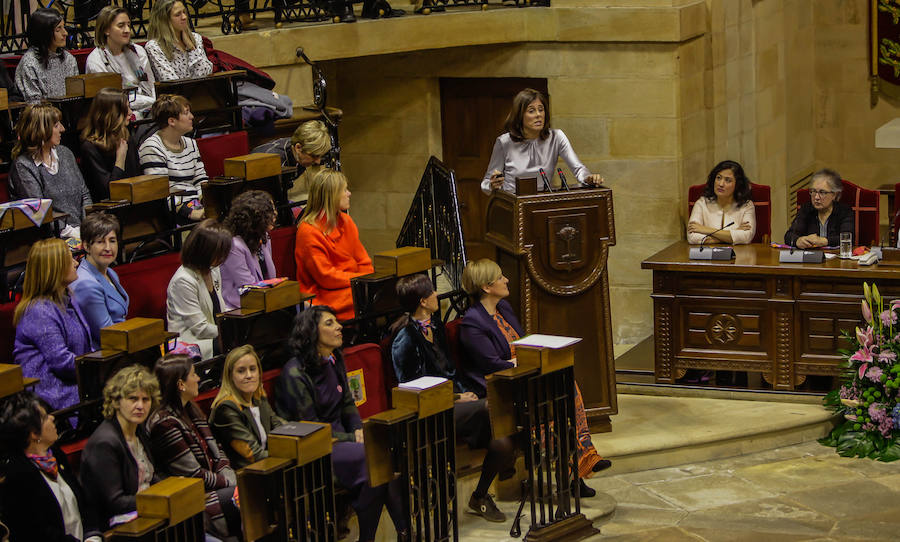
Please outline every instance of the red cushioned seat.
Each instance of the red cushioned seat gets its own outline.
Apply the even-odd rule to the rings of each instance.
[[[360,416],[364,419],[383,411],[389,408],[388,396],[389,390],[386,389],[384,380],[382,352],[380,346],[374,343],[366,343],[347,348],[343,351],[344,359],[349,379],[352,372],[362,370],[362,381],[365,393],[365,402],[358,406]]]
[[[287,277],[292,280],[296,280],[296,262],[294,256],[296,234],[297,228],[293,226],[287,226],[274,229],[270,232],[270,239],[272,251],[272,257],[277,276],[282,277]]]
[[[855,233],[854,245],[880,245],[880,193],[876,190],[865,189],[846,180],[842,179],[843,188],[840,201],[854,209]],[[805,188],[797,191],[797,208],[810,201],[809,190]]]
[[[81,49],[69,49],[68,52],[74,56],[77,64],[79,73],[85,73],[86,59],[93,50],[93,48],[83,48]],[[12,55],[2,57],[2,61],[11,77],[12,77],[19,62],[22,55]]]
[[[80,465],[81,456],[88,440],[88,438],[83,439],[61,445],[60,448],[65,455],[71,468],[78,472]]]
[[[210,179],[224,175],[224,159],[249,154],[250,151],[248,133],[242,130],[237,132],[197,139],[197,146],[207,174]]]
[[[13,324],[13,316],[15,309],[18,304],[18,301],[11,302],[0,304],[0,363],[13,363],[13,351],[15,335],[15,327]]]
[[[768,242],[763,239],[771,239],[771,187],[767,185],[763,185],[751,183],[751,201],[753,201],[756,219],[756,232],[751,242],[753,243]],[[689,217],[695,203],[703,194],[706,184],[702,184],[689,186],[688,203],[688,215]]]
[[[459,340],[459,327],[463,321],[461,317],[448,322],[445,326],[445,330],[448,350],[458,374],[462,371],[461,360],[462,360],[461,351],[461,346]]]
[[[170,280],[180,265],[180,253],[170,253],[132,263],[124,264],[114,267],[122,286],[128,294],[130,299],[128,318],[139,317],[166,319],[166,290]]]
[[[9,190],[9,173],[0,173],[0,203],[5,203],[10,201]]]

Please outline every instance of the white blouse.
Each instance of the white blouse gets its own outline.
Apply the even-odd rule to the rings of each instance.
[[[156,97],[155,93],[154,76],[147,53],[141,45],[131,44],[119,55],[113,55],[106,47],[96,47],[88,56],[85,67],[85,73],[101,73],[108,72],[117,73],[122,75],[123,89],[137,89],[130,101],[130,106],[134,112],[139,113],[149,109],[155,101]]]
[[[708,227],[721,228],[733,221],[732,225],[724,229],[730,231],[733,244],[749,244],[755,236],[756,230],[756,219],[754,206],[752,201],[748,201],[740,208],[734,203],[724,210],[719,206],[717,201],[710,201],[705,197],[701,196],[694,205],[689,221],[698,223]],[[707,235],[699,233],[688,233],[687,237],[689,244],[700,244]],[[739,229],[742,223],[749,223],[751,227],[748,231]]]
[[[544,190],[539,171],[543,169],[552,185],[559,158],[562,158],[578,180],[583,182],[592,174],[578,158],[565,134],[560,129],[552,129],[546,139],[529,139],[519,142],[514,142],[508,133],[504,133],[496,139],[486,173],[481,184],[482,189],[487,195],[491,193],[490,178],[494,170],[500,170],[504,175],[502,190],[515,193],[515,178],[536,178],[538,190]],[[568,183],[573,184],[571,178]]]
[[[83,527],[78,503],[73,491],[60,474],[55,481],[42,472],[43,478],[53,493],[59,505],[65,529],[66,534],[80,540],[83,538]]]

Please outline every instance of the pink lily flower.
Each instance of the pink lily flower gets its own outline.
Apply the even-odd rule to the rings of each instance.
[[[862,300],[862,315],[864,319],[868,324],[873,324],[872,313],[866,300]]]
[[[868,356],[868,359],[865,359],[865,357],[860,357],[855,360],[853,359],[861,354],[864,350],[862,349],[859,351],[850,358],[851,361],[864,361],[864,363],[860,366],[859,371],[859,378],[862,379],[864,378],[866,371],[868,367],[868,361],[871,361],[871,354],[867,352]]]
[[[856,328],[856,337],[860,344],[864,347],[869,347],[873,346],[874,342],[874,332],[872,326],[868,326],[865,331],[861,331],[859,327]]]

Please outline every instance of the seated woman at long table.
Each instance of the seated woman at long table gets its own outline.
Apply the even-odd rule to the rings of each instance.
[[[843,187],[841,177],[836,171],[829,169],[821,169],[813,174],[809,186],[810,201],[801,206],[785,237],[785,244],[804,249],[828,246],[835,247],[840,246],[840,234],[846,232],[855,235],[854,212],[849,206],[839,202]]]
[[[742,166],[737,162],[726,160],[716,165],[709,174],[703,194],[694,204],[687,228],[688,243],[697,244],[721,242],[732,244],[747,244],[751,242],[756,232],[756,221],[754,205],[750,199],[751,195],[750,183],[744,173]]]
[[[468,502],[469,511],[493,522],[505,522],[506,516],[497,507],[487,490],[499,473],[502,480],[514,475],[515,445],[510,437],[494,439],[492,435],[490,417],[486,400],[469,391],[464,379],[456,373],[456,369],[448,354],[446,335],[440,316],[432,318],[439,308],[438,297],[430,278],[422,273],[400,278],[396,285],[399,304],[406,312],[391,327],[393,337],[391,355],[396,376],[400,383],[426,376],[446,378],[454,383],[454,390],[458,395],[454,405],[454,418],[457,442],[466,444],[472,449],[483,449],[487,450],[482,466],[480,479]]]
[[[467,263],[462,278],[462,286],[471,298],[471,305],[464,315],[460,330],[460,341],[467,356],[465,370],[473,386],[473,390],[480,398],[487,395],[485,375],[516,366],[515,342],[525,333],[514,313],[511,306],[505,298],[509,296],[508,280],[495,262],[487,259]],[[601,457],[596,451],[592,443],[581,393],[576,383],[575,408],[577,436],[576,440],[579,456],[578,470],[581,481],[581,497],[593,497],[596,491],[584,484],[583,479],[611,466],[611,462]]]
[[[268,457],[267,441],[269,432],[285,422],[275,414],[267,398],[262,382],[262,370],[259,357],[252,345],[244,345],[232,350],[226,357],[223,370],[222,384],[216,397],[213,402],[209,420],[214,436],[223,447],[234,468],[238,469]]]
[[[558,129],[551,129],[548,99],[540,91],[526,88],[516,95],[505,123],[505,132],[496,139],[488,167],[481,184],[482,191],[488,195],[494,190],[501,189],[512,193],[516,193],[516,178],[538,178],[538,190],[544,190],[539,174],[542,168],[550,181],[556,172],[556,167],[559,157],[564,160],[578,181],[590,185],[602,185],[603,179],[599,174],[592,174],[579,159],[563,131]]]
[[[333,472],[338,485],[348,490],[358,518],[361,542],[374,541],[383,506],[386,505],[398,534],[398,540],[408,539],[408,524],[403,510],[400,479],[373,488],[369,485],[361,419],[348,383],[341,348],[343,342],[342,328],[332,308],[319,305],[305,310],[296,317],[289,344],[294,356],[284,367],[276,383],[276,410],[285,420],[319,422],[331,425],[334,442],[332,453]]]

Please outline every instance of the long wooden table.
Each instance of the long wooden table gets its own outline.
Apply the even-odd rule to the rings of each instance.
[[[691,368],[758,372],[775,390],[793,390],[806,380],[807,375],[839,375],[841,358],[837,350],[850,347],[841,336],[843,330],[853,333],[856,326],[862,325],[861,308],[863,282],[876,283],[883,296],[889,300],[900,298],[900,267],[862,266],[851,260],[827,259],[821,264],[779,264],[779,251],[767,245],[733,246],[737,257],[731,261],[703,261],[688,259],[689,244],[680,241],[644,260],[641,268],[653,270],[653,287],[655,350],[655,380],[660,383],[673,383]]]

